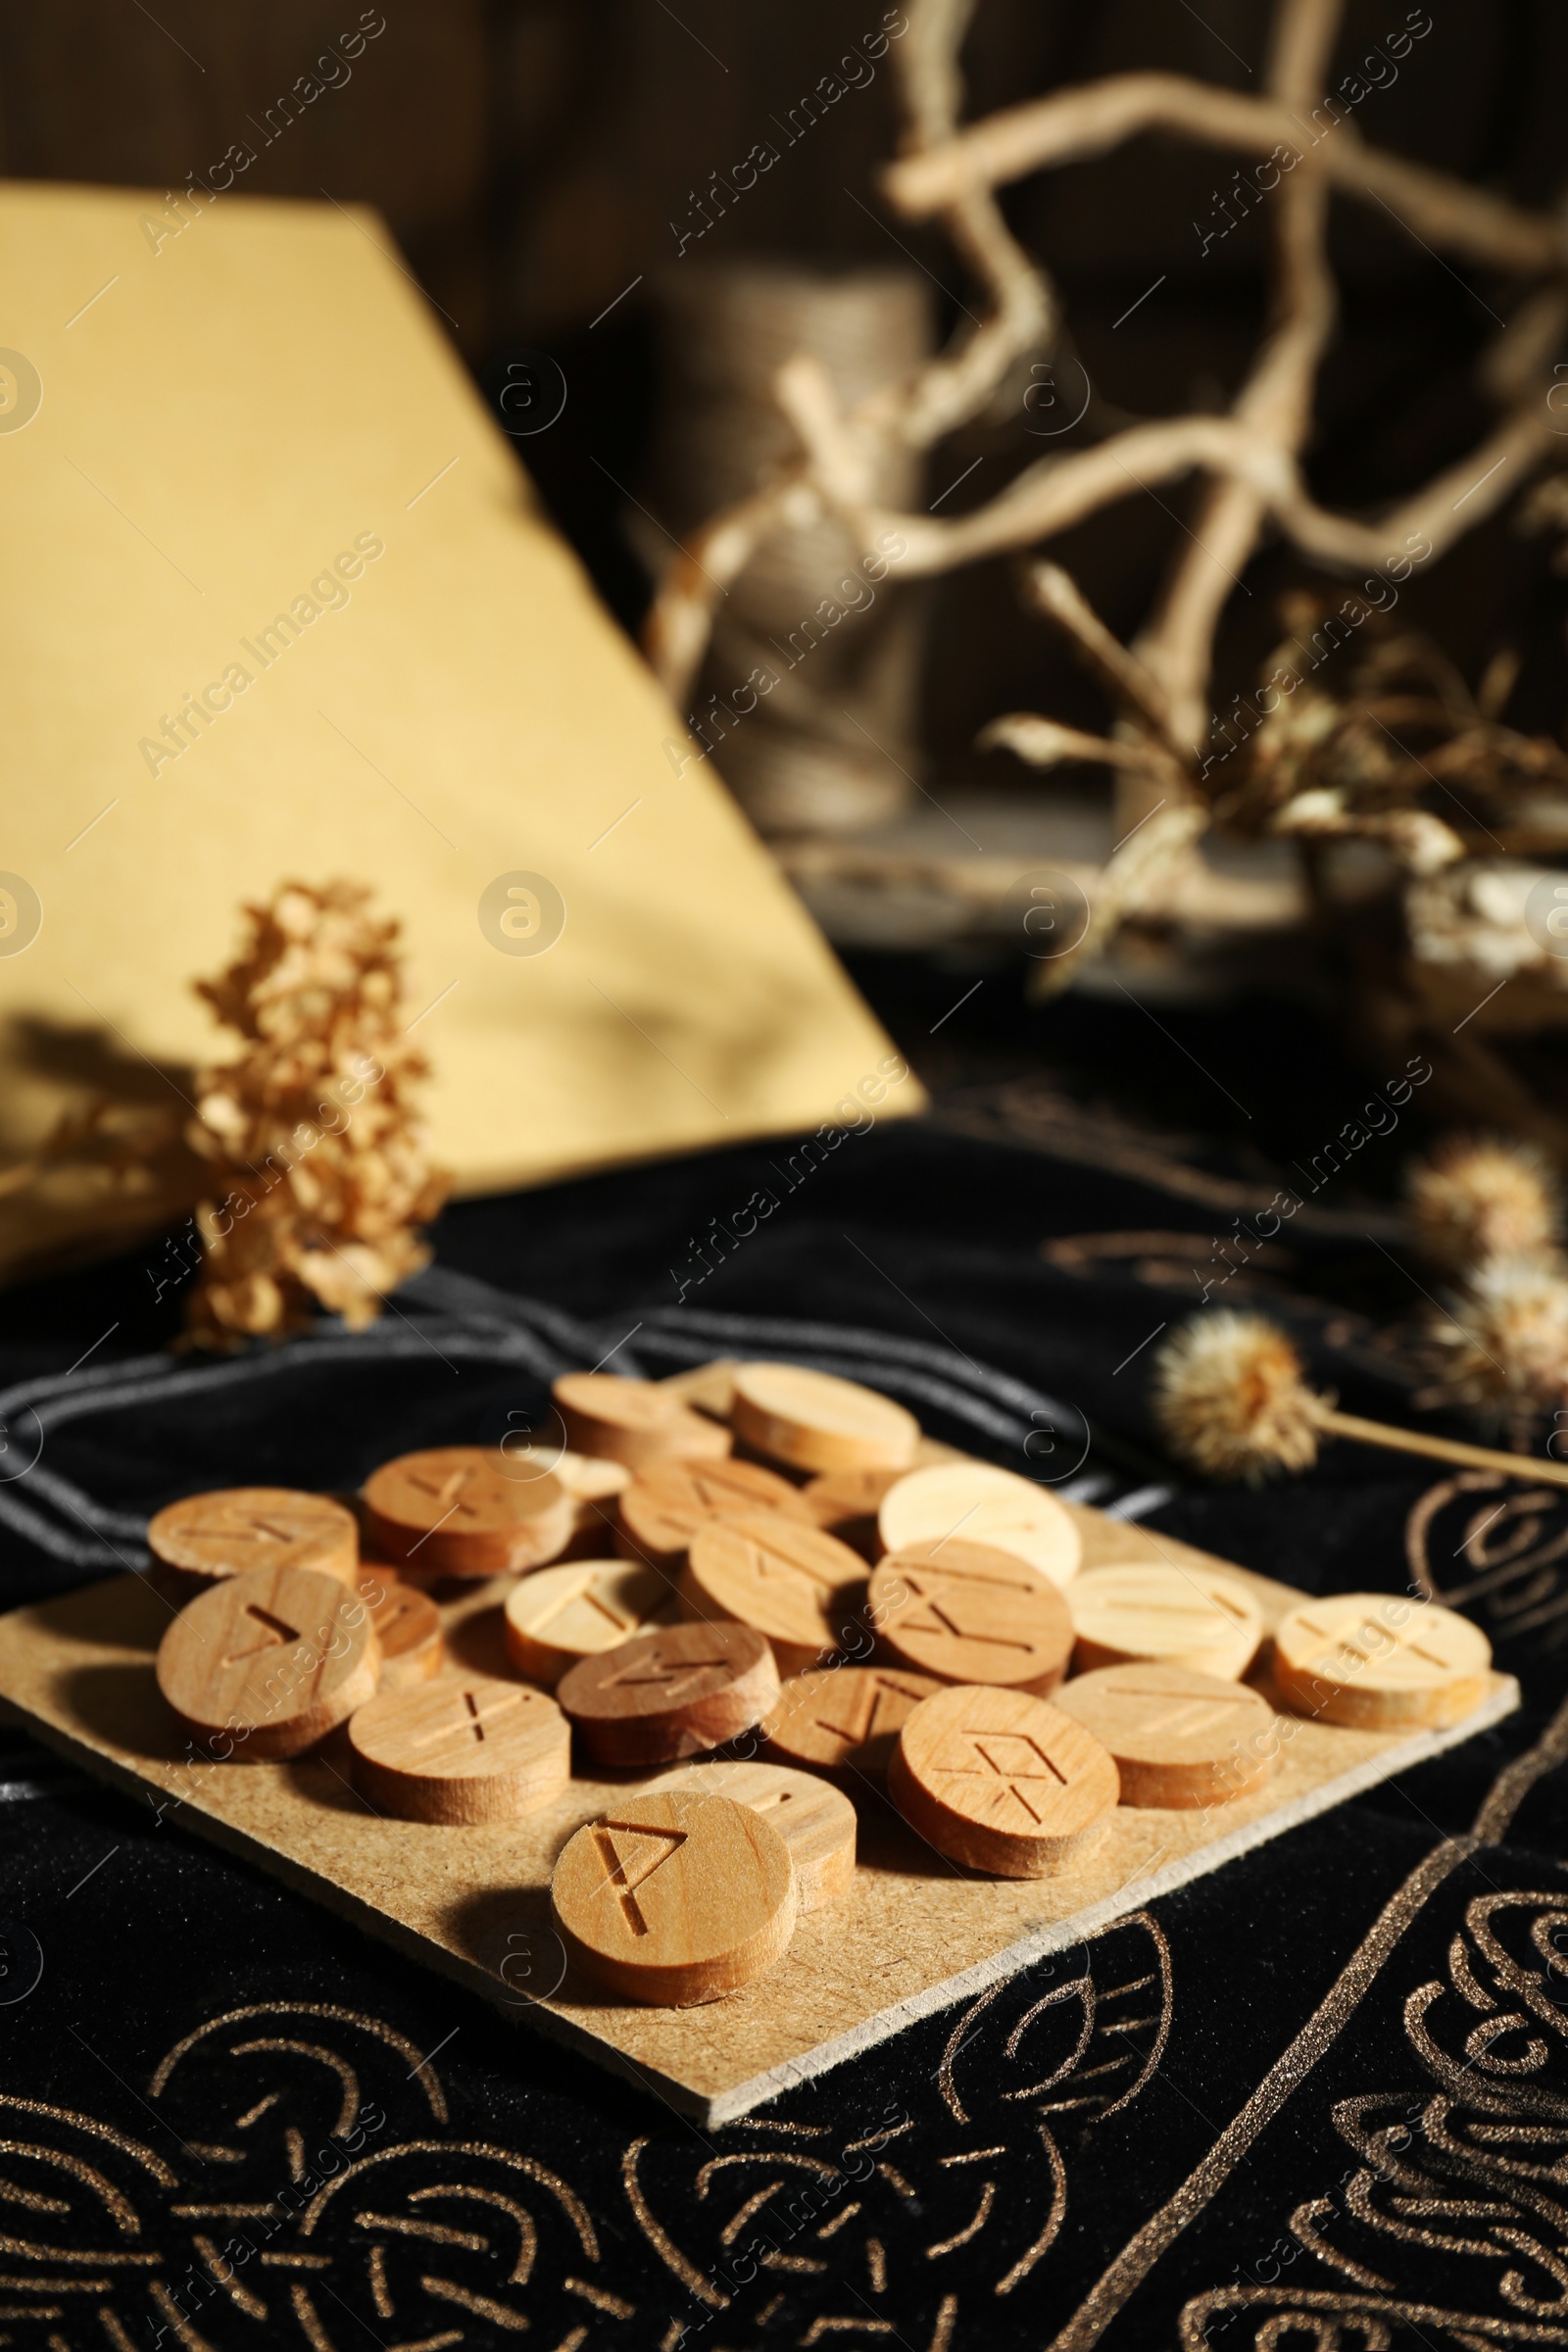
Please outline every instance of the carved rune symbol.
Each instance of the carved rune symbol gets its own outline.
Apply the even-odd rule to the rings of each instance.
[[[924,1603],[920,1612],[901,1619],[903,1632],[951,1637],[999,1648],[1029,1652],[1031,1642],[1009,1638],[965,1621],[971,1614],[964,1604],[972,1596],[965,1585],[938,1583],[926,1588],[914,1576],[906,1573],[906,1586]],[[970,1577],[967,1587],[980,1586],[1014,1597],[1017,1590],[999,1579]],[[982,1600],[982,1593],[973,1593],[972,1598]]]
[[[464,1491],[475,1474],[473,1465],[460,1466],[442,1479],[436,1479],[417,1471],[410,1472],[410,1482],[447,1507],[446,1518],[459,1514],[471,1518],[478,1518],[481,1514],[476,1506],[463,1500]]]
[[[594,1837],[606,1874],[604,1889],[614,1893],[627,1926],[633,1936],[646,1936],[650,1931],[635,1894],[685,1843],[688,1832],[607,1819],[595,1826]],[[616,1843],[617,1838],[627,1841],[624,1846]]]
[[[1233,1715],[1249,1716],[1250,1711],[1244,1698],[1172,1697],[1168,1705],[1157,1714],[1150,1707],[1149,1694],[1136,1687],[1107,1685],[1106,1695],[1130,1696],[1139,1702],[1138,1731],[1152,1737],[1203,1738],[1216,1731]]]
[[[668,1704],[677,1704],[687,1693],[700,1688],[703,1676],[728,1667],[726,1659],[663,1661],[656,1653],[653,1657],[630,1664],[606,1677],[601,1687],[606,1690],[618,1688],[658,1690]]]
[[[1414,1635],[1365,1616],[1353,1631],[1336,1635],[1303,1613],[1299,1621],[1305,1630],[1321,1639],[1326,1646],[1320,1664],[1331,1669],[1336,1664],[1358,1673],[1374,1663],[1386,1667],[1396,1664],[1400,1650],[1409,1658],[1417,1659],[1440,1672],[1446,1672],[1448,1660],[1423,1645]]]
[[[299,1630],[288,1626],[282,1619],[254,1603],[248,1603],[242,1614],[261,1629],[261,1639],[252,1638],[248,1647],[232,1649],[221,1662],[226,1666],[230,1666],[261,1654],[265,1650],[294,1642],[301,1639]],[[241,1637],[249,1629],[243,1626],[235,1631]]]
[[[299,1540],[299,1529],[286,1526],[279,1526],[260,1512],[240,1506],[226,1505],[212,1516],[203,1532],[227,1538],[267,1540],[285,1546]]]
[[[947,1768],[952,1778],[979,1777],[992,1783],[979,1799],[993,1813],[1009,1794],[1037,1825],[1045,1818],[1036,1799],[1057,1788],[1067,1788],[1068,1779],[1031,1735],[968,1729],[963,1734],[977,1762]],[[1033,1796],[1019,1784],[1034,1784]]]
[[[626,1611],[613,1607],[595,1588],[595,1578],[599,1571],[597,1565],[584,1569],[579,1579],[567,1583],[531,1621],[528,1630],[538,1637],[560,1619],[564,1612],[581,1602],[596,1612],[618,1632],[623,1633],[634,1620]]]
[[[454,1730],[470,1733],[474,1741],[481,1742],[486,1739],[486,1724],[494,1725],[496,1719],[523,1702],[522,1693],[490,1696],[481,1704],[470,1690],[465,1689],[460,1693],[462,1704],[456,1723],[442,1722],[416,1739],[414,1743],[416,1750],[422,1750],[451,1738]]]
[[[745,1546],[748,1559],[760,1580],[777,1579],[798,1585],[805,1584],[813,1598],[831,1599],[840,1589],[835,1580],[818,1565],[808,1559],[796,1559],[785,1552],[749,1539]]]
[[[861,1684],[851,1683],[847,1691],[836,1692],[839,1703],[836,1715],[831,1708],[815,1719],[820,1729],[858,1745],[885,1729],[896,1729],[905,1719],[910,1698],[922,1695],[917,1685],[914,1691],[880,1674]]]

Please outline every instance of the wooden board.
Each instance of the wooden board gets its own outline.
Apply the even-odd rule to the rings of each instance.
[[[377,1818],[351,1789],[341,1732],[316,1756],[286,1764],[191,1766],[154,1684],[152,1657],[168,1609],[136,1577],[121,1576],[8,1616],[0,1633],[0,1704],[7,1716],[98,1775],[165,1809],[164,1817],[243,1855],[374,1935],[649,2086],[707,2126],[720,2124],[1130,1911],[1490,1726],[1519,1705],[1517,1684],[1497,1674],[1476,1713],[1446,1732],[1380,1736],[1299,1721],[1272,1778],[1254,1794],[1207,1814],[1119,1808],[1103,1845],[1071,1875],[1032,1882],[982,1878],[946,1865],[876,1802],[860,1805],[860,1860],[848,1895],[801,1921],[786,1958],[768,1976],[723,2002],[688,2011],[637,2008],[567,1977],[544,2003],[527,1996],[557,1973],[548,1927],[548,1882],[555,1859],[574,1830],[657,1776],[576,1781],[549,1809],[525,1823],[451,1829]],[[508,1672],[500,1635],[502,1579],[446,1607],[451,1671]],[[1087,1561],[1136,1557],[1216,1562],[1187,1546],[1080,1509]],[[1234,1569],[1258,1595],[1270,1625],[1300,1597],[1291,1589]]]

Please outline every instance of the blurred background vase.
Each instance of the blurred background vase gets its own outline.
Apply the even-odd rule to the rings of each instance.
[[[690,709],[725,779],[760,830],[771,835],[854,831],[887,820],[910,799],[920,769],[918,705],[926,597],[921,587],[869,576],[860,551],[841,524],[825,516],[812,529],[782,532],[764,543],[720,607],[710,651]],[[916,273],[890,270],[827,270],[752,262],[675,266],[657,289],[665,395],[653,457],[651,500],[667,527],[680,536],[760,486],[798,448],[771,389],[779,366],[802,351],[822,362],[844,409],[923,362],[933,347],[934,324],[927,286]],[[919,501],[924,462],[918,451],[892,451],[873,484],[876,501],[902,509]],[[704,717],[728,710],[759,667],[777,681],[739,721]],[[656,565],[668,558],[668,544],[658,540],[645,552]]]

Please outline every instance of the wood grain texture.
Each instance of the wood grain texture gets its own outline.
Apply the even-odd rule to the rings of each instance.
[[[603,1373],[570,1373],[558,1378],[551,1389],[573,1448],[587,1455],[612,1459],[636,1472],[662,1460],[722,1458],[731,1451],[730,1433],[710,1418],[692,1410],[663,1385]]]
[[[880,1646],[894,1662],[951,1684],[993,1684],[1046,1696],[1062,1681],[1073,1646],[1073,1623],[1059,1587],[1022,1558],[985,1544],[955,1540],[909,1546],[885,1556],[871,1572],[868,1616]]]
[[[824,1472],[852,1468],[904,1467],[914,1459],[921,1433],[913,1415],[878,1392],[832,1375],[790,1364],[744,1363],[734,1370],[731,1420],[736,1435],[755,1450],[802,1471]]]
[[[557,1697],[580,1736],[585,1756],[602,1765],[628,1767],[669,1763],[715,1747],[759,1723],[777,1698],[779,1684],[772,1652],[764,1637],[737,1623],[680,1624],[637,1637],[599,1656],[584,1658],[561,1679]]]
[[[352,1577],[359,1557],[358,1526],[349,1510],[327,1496],[286,1488],[246,1487],[195,1494],[167,1505],[150,1519],[146,1538],[154,1559],[148,1582],[178,1607],[222,1578],[272,1566],[311,1569],[344,1578]]]
[[[348,1725],[355,1787],[377,1810],[415,1823],[468,1824],[515,1821],[537,1812],[560,1796],[570,1779],[570,1728],[558,1705],[548,1694],[518,1683],[466,1675],[380,1693],[357,1711]]]
[[[783,1839],[795,1869],[800,1916],[804,1917],[844,1895],[854,1881],[858,1822],[854,1804],[842,1790],[811,1772],[769,1762],[716,1760],[681,1767],[649,1784],[650,1793],[671,1789],[693,1794],[719,1794],[762,1814]]]
[[[571,1959],[600,1981],[641,2003],[689,2006],[721,1998],[760,1978],[782,1956],[795,1930],[798,1901],[794,1868],[782,1837],[759,1811],[725,1797],[665,1790],[634,1797],[577,1832],[555,1866],[551,1889],[552,1918]]]
[[[573,1501],[553,1474],[528,1461],[509,1459],[499,1448],[459,1446],[414,1451],[378,1467],[365,1483],[364,1494],[370,1540],[391,1559],[425,1576],[486,1577],[502,1571],[531,1569],[556,1557],[572,1534]]]
[[[1231,1803],[1256,1789],[1272,1771],[1280,1749],[1274,1711],[1265,1698],[1248,1686],[1170,1664],[1138,1663],[1104,1668],[1072,1678],[1055,1695],[1054,1704],[1091,1732],[1111,1754],[1120,1776],[1122,1805],[1184,1809]]]
[[[10,1615],[0,1629],[0,1700],[5,1716],[134,1799],[286,1882],[356,1927],[497,2003],[505,2016],[562,2038],[580,2055],[650,2084],[659,2095],[709,2130],[1087,1935],[1494,1723],[1519,1703],[1513,1681],[1494,1674],[1478,1712],[1450,1729],[1380,1735],[1284,1714],[1276,1772],[1262,1788],[1215,1812],[1118,1809],[1102,1843],[1076,1871],[1038,1881],[963,1876],[935,1858],[887,1806],[865,1809],[854,1888],[841,1904],[801,1921],[789,1951],[769,1975],[715,2009],[667,2011],[567,1987],[520,2009],[501,1970],[518,1922],[547,1937],[549,1875],[574,1830],[629,1794],[578,1757],[576,1778],[554,1804],[524,1823],[463,1829],[378,1818],[322,1757],[235,1768],[194,1758],[157,1691],[153,1657],[169,1612],[138,1577],[119,1576]],[[1088,1556],[1127,1557],[1129,1545],[1216,1567],[1213,1557],[1070,1504]],[[451,1658],[469,1655],[471,1634],[499,1620],[509,1579],[466,1587],[441,1607]],[[1259,1599],[1271,1624],[1304,1596],[1270,1580],[1227,1566]],[[497,1631],[491,1672],[506,1671]]]
[[[221,1580],[192,1601],[167,1628],[158,1645],[157,1684],[164,1700],[187,1734],[216,1756],[265,1762],[303,1754],[375,1693],[381,1659],[366,1603],[339,1579],[314,1570],[281,1567],[254,1570]]]
[[[867,1588],[865,1564],[858,1555],[805,1518],[795,1520],[778,1511],[710,1521],[695,1535],[678,1588],[684,1612],[700,1622],[726,1620],[750,1626],[768,1640],[782,1676],[809,1670],[856,1639]]]
[[[861,1667],[841,1665],[791,1677],[760,1728],[768,1753],[782,1763],[862,1780],[882,1781],[902,1725],[919,1702],[945,1686],[931,1676],[893,1667]]]
[[[1146,1562],[1101,1567],[1078,1578],[1067,1597],[1076,1636],[1074,1667],[1081,1674],[1117,1663],[1159,1662],[1234,1681],[1246,1673],[1256,1653],[1264,1633],[1261,1607],[1237,1579],[1189,1567]]]
[[[808,1525],[816,1523],[799,1490],[767,1468],[734,1459],[709,1462],[666,1462],[640,1473],[619,1497],[616,1547],[629,1556],[674,1572],[680,1568],[698,1530],[710,1521],[775,1511]]]
[[[520,1674],[551,1689],[581,1659],[614,1648],[641,1632],[675,1621],[679,1608],[673,1587],[662,1571],[619,1558],[583,1560],[539,1570],[519,1581],[505,1601],[505,1640],[508,1656]]]
[[[1013,1553],[1060,1587],[1068,1584],[1079,1568],[1083,1547],[1076,1523],[1064,1505],[1045,1488],[1015,1474],[978,1462],[936,1463],[915,1470],[890,1488],[878,1510],[881,1546],[888,1553],[957,1538]]]
[[[1285,1703],[1298,1712],[1335,1723],[1376,1730],[1449,1724],[1474,1709],[1491,1668],[1491,1645],[1470,1620],[1441,1606],[1388,1593],[1349,1593],[1302,1603],[1287,1615],[1276,1632],[1272,1668],[1274,1682]]]
[[[889,1768],[888,1788],[905,1819],[941,1853],[967,1867],[1012,1877],[1038,1878],[1077,1866],[1102,1839],[1119,1800],[1118,1771],[1107,1751],[1083,1726],[1043,1699],[1014,1690],[979,1686],[951,1688],[920,1703],[904,1726]]]
[[[438,1672],[446,1655],[440,1611],[428,1594],[404,1582],[390,1569],[374,1563],[361,1563],[352,1581],[352,1589],[367,1605],[381,1656],[379,1690],[400,1688],[425,1681]]]

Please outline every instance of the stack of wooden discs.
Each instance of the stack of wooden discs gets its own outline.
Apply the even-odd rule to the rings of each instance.
[[[192,1741],[212,1760],[292,1760],[340,1735],[346,1777],[377,1814],[486,1837],[555,1807],[564,1840],[552,1881],[555,1923],[573,1962],[625,1998],[685,2004],[728,1995],[775,1964],[806,1917],[853,1888],[858,1813],[887,1804],[950,1866],[1019,1878],[1075,1871],[1104,1837],[1118,1805],[1205,1811],[1257,1796],[1296,1716],[1367,1732],[1448,1726],[1475,1709],[1488,1689],[1489,1644],[1463,1617],[1393,1594],[1345,1594],[1299,1604],[1267,1630],[1262,1582],[1193,1556],[1083,1563],[1079,1519],[1045,1487],[928,1440],[906,1406],[861,1385],[798,1364],[722,1362],[660,1383],[571,1372],[554,1385],[567,1448],[441,1446],[380,1463],[353,1498],[256,1487],[183,1498],[151,1521],[149,1581],[174,1614],[158,1651],[159,1688]],[[444,1649],[456,1592],[458,1615],[494,1624],[490,1672],[469,1673]],[[579,1777],[632,1776],[623,1798],[568,1834],[574,1753]]]

